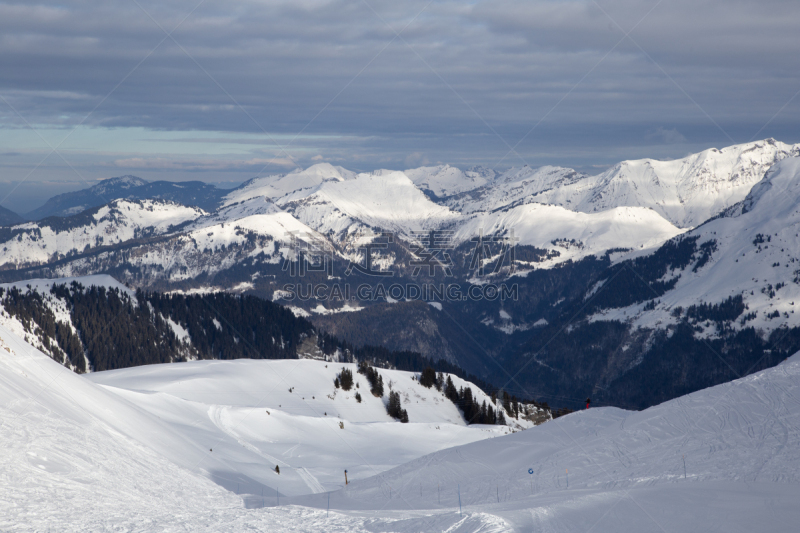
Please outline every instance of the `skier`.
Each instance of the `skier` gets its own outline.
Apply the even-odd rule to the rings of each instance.
[[[586,401],[586,409],[589,409],[590,405],[590,400],[591,402],[590,398],[587,398]]]

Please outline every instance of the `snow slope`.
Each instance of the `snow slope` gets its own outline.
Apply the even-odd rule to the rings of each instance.
[[[643,312],[644,303],[620,309],[612,309],[595,316],[595,320],[631,320],[635,325],[652,327],[658,322],[663,327],[678,320],[670,313],[677,306],[685,307],[700,303],[718,303],[730,297],[740,295],[748,308],[744,313],[756,315],[744,322],[738,320],[730,325],[735,329],[752,326],[768,332],[785,325],[796,328],[800,323],[800,306],[800,263],[797,256],[800,242],[800,157],[791,157],[775,165],[743,201],[729,209],[727,213],[687,233],[685,237],[698,237],[697,244],[714,241],[717,248],[704,266],[695,271],[694,263],[679,271],[669,272],[665,277],[669,279],[680,277],[675,288],[660,297],[655,310]],[[713,326],[705,334],[715,334]]]
[[[324,183],[311,195],[293,194],[279,200],[279,204],[291,212],[298,219],[321,233],[333,232],[339,234],[352,231],[351,227],[361,224],[402,234],[435,228],[458,218],[457,214],[429,200],[403,172],[390,172],[381,174],[360,174],[351,180]]]
[[[0,245],[0,265],[11,263],[18,265],[37,264],[72,253],[78,253],[97,246],[111,245],[137,238],[164,234],[174,226],[197,218],[206,214],[201,210],[166,201],[152,200],[135,201],[117,200],[101,207],[88,217],[77,219],[66,219],[62,225],[57,218],[39,222],[33,222],[11,227],[12,236]]]
[[[800,155],[800,144],[790,145],[770,139],[718,149],[714,148],[673,161],[660,161],[649,159],[620,162],[606,172],[536,195],[536,201],[554,203],[580,212],[597,212],[620,206],[638,206],[651,208],[680,228],[688,228],[696,226],[743,199],[772,165],[788,157]]]
[[[232,480],[239,479],[241,493],[258,494],[263,487],[277,488],[282,494],[292,495],[323,492],[343,485],[343,470],[348,468],[350,480],[370,476],[417,457],[446,447],[512,432],[509,426],[466,426],[460,411],[435,388],[427,389],[412,379],[413,373],[379,369],[384,379],[385,397],[377,398],[370,394],[366,378],[356,373],[356,365],[307,360],[236,360],[232,361],[200,361],[178,364],[154,365],[90,374],[89,379],[157,416],[189,441],[214,449],[214,457],[222,459],[228,465],[225,470],[211,473],[212,478],[233,491]],[[390,387],[401,394],[403,406],[409,413],[410,424],[400,424],[386,414],[385,404]],[[342,368],[350,368],[361,387],[349,391],[334,388],[333,380]],[[481,401],[492,401],[472,385],[473,390]],[[531,427],[529,421],[513,421],[516,428]],[[457,387],[471,385],[456,377],[452,377]],[[355,400],[355,392],[361,392],[362,402]],[[280,465],[280,476],[273,471],[276,465]]]
[[[464,171],[449,165],[440,165],[431,167],[421,167],[414,169],[405,170],[404,174],[420,189],[429,191],[438,197],[446,197],[481,187],[493,181],[496,175],[493,170],[482,168],[475,168]]]
[[[650,249],[683,232],[650,209],[634,207],[620,207],[597,213],[577,213],[558,206],[535,204],[527,204],[504,210],[488,213],[476,213],[459,225],[455,235],[456,241],[467,241],[482,232],[486,235],[507,233],[517,239],[516,244],[558,250],[559,256],[536,266],[547,268],[553,264],[594,254],[602,255],[606,250],[619,247],[638,249]],[[563,241],[564,245],[554,245],[552,241]],[[565,244],[573,240],[577,242]]]
[[[243,420],[243,407],[276,382],[262,383],[252,368],[168,365],[135,369],[136,374],[107,373],[108,379],[130,387],[147,386],[149,391],[98,385],[59,366],[0,325],[0,466],[0,528],[4,531],[247,531],[555,531],[641,531],[796,531],[800,511],[800,354],[774,368],[637,412],[602,407],[574,413],[526,431],[439,450],[330,493],[330,516],[326,512],[328,494],[313,493],[313,471],[298,464],[296,478],[306,485],[305,495],[288,498],[271,492],[245,499],[250,507],[279,504],[276,508],[247,508],[233,492],[256,482],[252,477],[221,479],[219,474],[249,455],[248,474],[268,459],[257,455],[247,437],[272,423],[271,437],[283,430],[297,438],[278,459],[290,463],[307,451],[323,460],[336,454],[340,435],[376,422],[345,422],[345,427],[305,433],[314,421],[332,422],[331,418],[303,415],[304,403],[296,400],[282,413],[259,407],[249,418],[262,417],[258,424]],[[387,434],[376,442],[365,432],[350,442],[389,457],[402,443],[402,437]],[[198,442],[212,423],[216,429],[209,436],[215,443]],[[206,478],[215,476],[232,490],[228,491]],[[214,386],[215,377],[236,388]]]
[[[356,174],[351,171],[325,163],[320,163],[305,169],[297,169],[287,174],[275,175],[253,179],[226,195],[223,201],[223,207],[255,198],[264,197],[276,199],[297,191],[313,190],[323,183],[331,181],[342,181],[353,178]]]
[[[489,513],[516,531],[795,531],[800,514],[796,501],[800,494],[800,354],[774,368],[682,397],[641,412],[631,412],[613,408],[595,408],[574,413],[524,432],[449,449],[417,459],[376,477],[361,481],[331,495],[331,507],[346,509],[414,510],[405,522],[422,530],[434,530],[438,519],[423,515],[423,510],[446,517],[458,509],[459,496],[466,517],[479,518]],[[293,497],[292,502],[319,506],[318,497]]]

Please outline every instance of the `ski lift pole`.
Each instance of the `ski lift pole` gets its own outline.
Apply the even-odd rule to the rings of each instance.
[[[458,492],[459,508],[459,512],[460,516],[464,516],[462,514],[461,502],[460,493],[460,484],[458,484]]]

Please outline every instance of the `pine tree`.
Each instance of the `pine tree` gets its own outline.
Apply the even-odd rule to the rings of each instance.
[[[448,399],[457,404],[459,399],[459,395],[450,376],[448,375],[446,382],[444,394]]]
[[[387,405],[387,413],[394,418],[404,423],[408,423],[408,418],[407,411],[402,408],[400,396],[396,391],[390,391],[389,396],[389,401]]]
[[[419,378],[419,383],[423,386],[427,388],[433,387],[436,383],[436,374],[435,370],[431,367],[426,367],[422,372]]]
[[[341,387],[344,391],[350,391],[353,385],[353,374],[349,369],[345,368],[341,372],[339,376],[339,380]]]

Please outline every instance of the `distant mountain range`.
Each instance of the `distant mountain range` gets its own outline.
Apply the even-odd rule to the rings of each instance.
[[[288,173],[253,179],[228,192],[198,183],[145,182],[131,176],[107,180],[90,189],[52,198],[39,212],[49,218],[0,228],[0,279],[5,281],[107,273],[135,287],[191,293],[217,291],[252,294],[287,305],[294,313],[356,345],[382,345],[456,363],[475,374],[516,389],[520,396],[581,399],[587,396],[626,407],[643,407],[771,365],[800,344],[800,313],[794,313],[794,302],[800,302],[800,265],[794,266],[800,249],[793,206],[800,204],[800,148],[770,139],[701,152],[676,161],[625,161],[594,177],[562,167],[516,168],[500,173],[478,167],[464,171],[446,165],[408,170],[359,173],[325,163]],[[390,286],[454,285],[463,293],[504,284],[517,292],[505,299],[422,296],[386,292]],[[334,298],[331,286],[368,286],[367,293]],[[322,269],[302,270],[307,256],[327,258]],[[328,289],[306,296],[297,289],[314,283]]]
[[[113,200],[120,199],[140,200],[151,199],[161,199],[212,211],[218,206],[220,199],[228,192],[211,185],[199,181],[179,182],[160,181],[149,182],[135,176],[127,175],[105,180],[89,188],[52,197],[42,206],[24,215],[26,220],[39,220],[52,216],[66,217],[80,213],[88,209],[106,204]]]

